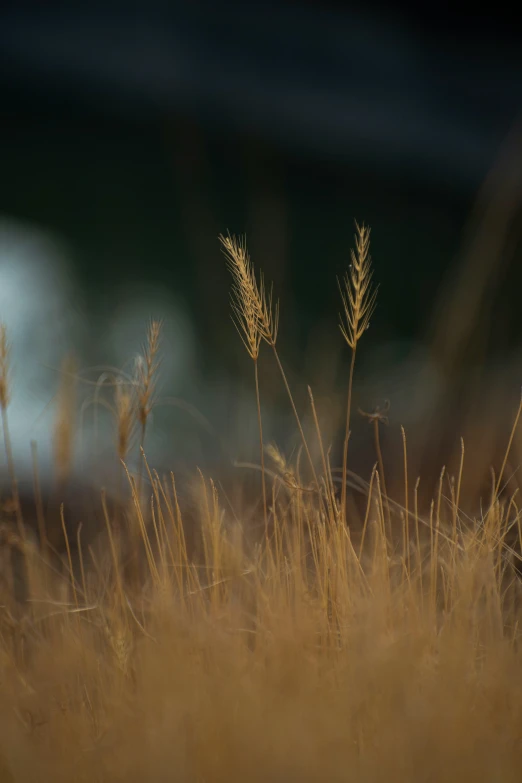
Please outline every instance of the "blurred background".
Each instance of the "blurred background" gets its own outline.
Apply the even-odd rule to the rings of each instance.
[[[30,465],[30,440],[37,439],[43,456],[51,451],[54,401],[63,357],[73,350],[86,378],[96,382],[103,366],[128,367],[139,348],[150,316],[165,318],[161,396],[175,399],[156,410],[149,443],[156,465],[211,464],[226,452],[230,459],[257,460],[252,368],[229,318],[229,280],[217,238],[219,232],[245,233],[253,260],[273,284],[281,303],[280,351],[302,411],[307,409],[306,383],[312,384],[328,442],[339,452],[349,352],[336,326],[340,305],[336,279],[347,270],[356,219],[371,225],[375,279],[380,285],[378,309],[360,348],[354,405],[367,410],[390,399],[390,425],[382,436],[396,449],[402,423],[412,435],[412,460],[427,451],[435,462],[465,433],[462,418],[469,414],[503,435],[517,405],[521,383],[521,221],[522,143],[519,120],[522,103],[522,54],[517,25],[503,13],[484,17],[450,14],[439,4],[310,2],[137,1],[131,5],[93,0],[84,4],[6,2],[0,12],[0,317],[8,326],[13,355],[11,422],[17,460]],[[283,390],[268,352],[260,366],[267,434],[291,453],[298,441]],[[375,459],[367,421],[354,417],[354,467],[367,472]],[[83,385],[82,443],[90,443],[92,386]],[[486,448],[484,429],[470,453]],[[79,454],[79,469],[85,470],[87,456]]]

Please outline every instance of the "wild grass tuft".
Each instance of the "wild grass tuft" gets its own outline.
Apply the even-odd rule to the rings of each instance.
[[[115,458],[121,462],[123,483],[115,504],[100,487],[98,536],[87,540],[82,508],[76,520],[61,506],[62,551],[48,558],[35,443],[35,513],[22,532],[16,528],[17,483],[6,415],[12,390],[6,329],[0,329],[0,404],[7,461],[6,482],[13,499],[2,504],[0,523],[0,781],[136,781],[152,780],[211,781],[420,781],[519,781],[522,766],[521,599],[522,526],[517,491],[509,494],[504,479],[522,407],[514,415],[512,433],[506,432],[506,451],[495,470],[487,505],[461,508],[461,485],[466,470],[464,444],[456,471],[442,468],[428,514],[419,507],[418,482],[411,488],[406,431],[397,457],[404,473],[404,489],[397,498],[385,490],[382,456],[366,481],[346,468],[355,355],[375,305],[369,254],[369,230],[358,226],[352,268],[344,281],[342,332],[351,352],[343,462],[338,472],[331,465],[311,387],[307,388],[322,464],[315,468],[276,347],[278,312],[250,260],[244,239],[220,238],[232,277],[232,309],[237,329],[254,364],[262,479],[264,529],[231,502],[219,483],[199,471],[181,488],[174,473],[159,474],[149,463],[144,448],[159,380],[161,324],[153,320],[134,376],[112,379]],[[263,342],[271,346],[301,435],[302,450],[288,458],[279,444],[264,444],[257,364]],[[74,397],[62,389],[63,426],[58,426],[56,463],[65,486],[77,430],[71,426]],[[141,471],[137,479],[128,464],[139,455]],[[333,488],[342,481],[341,514]],[[302,474],[301,455],[307,459],[308,480]],[[369,417],[377,428],[379,411]]]

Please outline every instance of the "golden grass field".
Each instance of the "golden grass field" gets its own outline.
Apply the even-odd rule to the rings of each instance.
[[[376,304],[367,227],[357,226],[354,251],[344,279],[340,281],[341,331],[349,367],[340,465],[331,465],[330,444],[324,441],[312,389],[308,389],[310,427],[304,428],[278,347],[278,305],[251,262],[244,242],[229,236],[220,239],[232,280],[232,307],[235,324],[251,361],[257,409],[252,410],[259,434],[256,514],[231,511],[212,476],[196,475],[190,488],[196,500],[188,517],[179,501],[177,476],[158,474],[146,458],[146,438],[161,368],[161,323],[152,321],[135,373],[114,378],[111,403],[114,416],[114,449],[122,468],[117,496],[99,492],[97,540],[83,543],[82,519],[67,519],[64,509],[50,521],[40,494],[36,458],[33,515],[22,510],[9,433],[9,403],[13,393],[6,328],[0,334],[0,396],[6,463],[0,535],[0,782],[145,781],[290,781],[518,783],[522,774],[522,659],[520,644],[521,590],[517,569],[521,536],[517,492],[509,489],[507,474],[521,410],[513,410],[502,459],[493,468],[489,490],[474,515],[461,504],[461,490],[466,474],[466,448],[456,437],[458,458],[454,475],[438,466],[437,491],[427,509],[420,509],[417,478],[409,465],[407,432],[395,459],[403,478],[400,486],[388,486],[379,434],[387,408],[369,415],[376,466],[367,481],[358,481],[364,503],[353,504],[350,442],[353,382],[359,353]],[[270,351],[300,438],[300,449],[292,461],[264,438],[258,358],[262,350]],[[55,431],[56,494],[66,485],[75,435],[74,364],[65,365]],[[141,452],[141,470],[132,474],[127,463],[132,450]]]

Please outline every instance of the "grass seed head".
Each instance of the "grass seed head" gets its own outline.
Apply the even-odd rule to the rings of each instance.
[[[147,331],[147,338],[145,346],[135,365],[136,379],[138,391],[138,403],[137,412],[139,423],[144,428],[154,405],[154,399],[160,362],[158,357],[159,351],[162,326],[162,322],[158,320],[152,320]]]
[[[359,226],[356,222],[355,252],[352,248],[350,271],[343,277],[343,284],[339,283],[339,287],[343,305],[344,315],[340,319],[340,328],[344,338],[349,346],[354,351],[358,342],[369,325],[376,305],[377,289],[372,286],[372,275],[371,258],[369,253],[370,241],[370,229],[363,224]]]
[[[125,461],[131,446],[135,416],[135,400],[129,389],[125,387],[123,383],[117,383],[115,392],[116,402],[117,428],[117,451],[119,459]]]
[[[278,330],[279,308],[277,302],[273,303],[272,288],[268,294],[262,274],[258,284],[253,264],[247,251],[245,239],[230,236],[225,237],[221,235],[220,239],[227,262],[228,267],[233,277],[233,283],[231,296],[234,321],[242,338],[246,348],[252,358],[257,358],[261,338],[271,345],[276,343]]]

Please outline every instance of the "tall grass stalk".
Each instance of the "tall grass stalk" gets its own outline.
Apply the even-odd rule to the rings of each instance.
[[[338,281],[343,307],[343,312],[340,317],[340,330],[351,351],[351,356],[348,385],[346,408],[345,437],[343,446],[341,512],[342,518],[346,521],[347,464],[348,458],[348,444],[350,436],[350,426],[354,372],[357,348],[360,340],[365,331],[369,328],[371,318],[376,305],[377,289],[372,287],[372,275],[371,258],[369,253],[370,239],[370,229],[363,224],[359,226],[356,222],[355,250],[352,249],[350,270],[345,275],[342,283]]]
[[[258,290],[252,263],[248,254],[245,240],[236,240],[230,237],[221,236],[220,240],[227,260],[227,264],[233,279],[233,283],[231,291],[231,305],[234,324],[247,351],[254,364],[254,374],[261,463],[263,509],[265,529],[265,536],[268,537],[268,513],[263,432],[259,383],[258,361],[262,337],[259,309],[269,305],[262,298]],[[273,324],[272,330],[277,331],[277,325],[274,321],[271,312],[266,312],[265,322]]]
[[[307,441],[289,384],[276,345],[278,333],[279,313],[279,306],[277,301],[274,305],[272,289],[267,293],[263,276],[258,284],[253,265],[247,253],[245,244],[230,236],[221,236],[220,239],[236,282],[236,297],[242,301],[239,305],[239,312],[251,309],[256,326],[262,339],[271,347],[286,390],[306,454],[316,488],[321,489]]]
[[[140,429],[140,449],[144,449],[147,425],[154,406],[160,362],[159,353],[162,328],[162,321],[153,319],[150,323],[147,332],[146,342],[141,354],[137,358],[135,365],[135,382],[137,398],[137,418]],[[140,458],[138,485],[138,496],[141,500],[142,492],[143,464]]]

